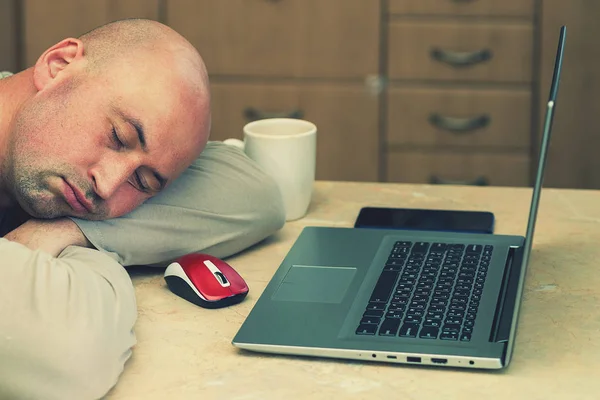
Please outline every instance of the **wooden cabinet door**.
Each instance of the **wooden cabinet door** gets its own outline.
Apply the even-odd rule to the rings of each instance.
[[[378,73],[380,2],[360,0],[286,0],[282,1],[264,0],[167,0],[166,22],[195,45],[204,58],[211,75],[310,77],[324,77],[341,78],[360,77]]]
[[[159,7],[159,0],[98,0],[90,1],[68,0],[23,0],[24,39],[23,37],[25,67],[33,65],[41,54],[49,47],[67,37],[77,37],[98,26],[117,19],[136,17],[158,19]]]
[[[597,39],[600,35],[600,24],[596,21],[600,11],[600,2],[585,0],[544,0],[542,9],[541,28],[542,35],[541,48],[539,95],[539,126],[537,138],[534,144],[538,156],[544,115],[553,71],[560,26],[565,24],[567,28],[564,61],[555,109],[554,124],[548,157],[544,185],[553,187],[600,189],[600,125],[598,118],[600,107],[600,46]],[[533,164],[533,172],[537,167],[537,156]]]
[[[378,145],[378,97],[370,93],[361,85],[303,84],[213,82],[211,86],[213,106],[213,115],[211,140],[223,140],[229,138],[243,138],[242,128],[249,120],[279,116],[289,116],[302,118],[317,124],[317,156],[316,175],[319,180],[366,181],[378,181]]]
[[[19,64],[17,49],[17,21],[16,0],[0,0],[0,71],[6,71],[17,72]]]

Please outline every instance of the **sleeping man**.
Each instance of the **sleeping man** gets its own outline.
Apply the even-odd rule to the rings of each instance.
[[[173,259],[192,252],[204,252],[220,257],[232,255],[266,238],[284,225],[285,216],[278,186],[237,148],[210,141],[210,98],[208,76],[200,54],[182,36],[162,24],[146,20],[126,20],[104,25],[78,38],[68,38],[45,50],[33,67],[0,80],[0,271],[0,398],[21,399],[96,399],[105,395],[116,383],[135,344],[134,328],[137,312],[132,282],[123,266],[140,265],[166,266]]]

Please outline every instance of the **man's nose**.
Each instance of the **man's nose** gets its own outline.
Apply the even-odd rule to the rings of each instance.
[[[105,200],[109,199],[117,190],[121,186],[126,183],[130,177],[135,171],[137,167],[135,160],[134,160],[123,157],[116,158],[105,158],[91,169],[91,177],[94,185],[94,189],[98,195]]]

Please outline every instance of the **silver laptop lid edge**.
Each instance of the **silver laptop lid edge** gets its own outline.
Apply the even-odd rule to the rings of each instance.
[[[553,120],[563,60],[566,35],[566,26],[562,26],[560,30],[553,75],[545,117],[537,171],[533,191],[528,222],[523,249],[523,255],[516,299],[516,305],[511,326],[505,363],[509,362],[512,352],[522,298],[522,294],[531,251],[539,203],[541,196],[546,161],[552,129]]]

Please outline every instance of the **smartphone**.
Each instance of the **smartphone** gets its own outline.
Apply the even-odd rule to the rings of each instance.
[[[451,232],[482,233],[491,234],[494,230],[495,217],[493,213],[485,211],[473,211],[451,210],[395,208],[364,207],[360,211],[354,225],[355,228],[371,228],[440,231]]]

